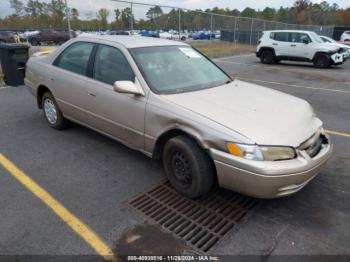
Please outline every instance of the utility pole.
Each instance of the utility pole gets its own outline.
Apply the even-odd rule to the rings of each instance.
[[[69,36],[70,40],[72,38],[71,31],[70,15],[70,11],[68,7],[67,0],[65,0],[66,10],[66,15],[68,26]]]
[[[130,24],[130,28],[132,34],[133,31],[133,21],[134,23],[133,19],[134,21],[133,10],[133,4],[131,1],[130,5],[131,11],[130,20],[131,18]]]
[[[179,28],[178,27],[179,33],[179,40],[181,40],[181,10],[182,9],[178,8],[178,20],[179,24],[178,26]]]

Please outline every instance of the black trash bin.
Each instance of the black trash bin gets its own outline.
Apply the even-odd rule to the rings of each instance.
[[[22,44],[0,44],[0,57],[2,69],[4,76],[4,80],[5,84],[12,86],[16,86],[23,85],[24,83],[25,69],[25,65],[27,61],[29,56],[28,52],[29,46]]]

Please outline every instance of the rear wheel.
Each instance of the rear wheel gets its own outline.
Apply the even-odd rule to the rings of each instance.
[[[261,63],[266,64],[273,64],[275,61],[275,57],[273,51],[269,50],[263,50],[260,57]]]
[[[164,147],[162,160],[166,175],[171,183],[178,192],[183,195],[190,198],[196,198],[210,191],[214,183],[214,168],[211,160],[207,154],[197,144],[197,143],[188,137],[184,136],[178,136],[169,140]]]
[[[57,44],[60,45],[61,45],[65,42],[64,39],[58,39]]]
[[[315,57],[313,62],[315,67],[320,68],[326,68],[330,66],[330,59],[327,55],[323,54],[320,54]]]
[[[53,128],[59,130],[61,130],[65,128],[67,124],[67,120],[63,117],[63,115],[58,106],[53,96],[50,92],[45,92],[42,98],[42,106],[44,113],[44,115],[49,125]]]

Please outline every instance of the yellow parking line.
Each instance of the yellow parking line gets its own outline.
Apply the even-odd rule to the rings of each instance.
[[[350,138],[350,133],[346,133],[330,130],[324,130],[329,134],[337,135],[339,136],[343,136],[345,137]]]
[[[44,203],[59,217],[74,231],[100,255],[107,261],[117,261],[116,256],[106,243],[83,222],[68,210],[58,201],[52,196],[43,188],[34,181],[22,171],[14,164],[2,154],[0,152],[0,164],[15,178],[23,185],[32,193]]]

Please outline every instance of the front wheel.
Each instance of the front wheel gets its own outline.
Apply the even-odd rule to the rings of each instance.
[[[39,41],[34,39],[35,40],[31,40],[30,43],[32,46],[39,46],[40,44],[40,42]]]
[[[169,140],[166,144],[163,151],[163,165],[167,176],[170,182],[179,193],[190,198],[195,198],[208,193],[214,184],[214,167],[212,161],[203,149],[200,148],[197,143],[188,137],[184,136],[178,136]]]
[[[321,54],[320,54],[316,56],[313,62],[315,67],[318,68],[326,68],[330,66],[330,59],[327,55]]]
[[[44,115],[49,125],[53,128],[59,130],[61,130],[65,128],[67,124],[67,120],[63,117],[63,115],[58,106],[53,96],[50,92],[47,92],[43,95],[42,100],[42,106],[44,113]]]

